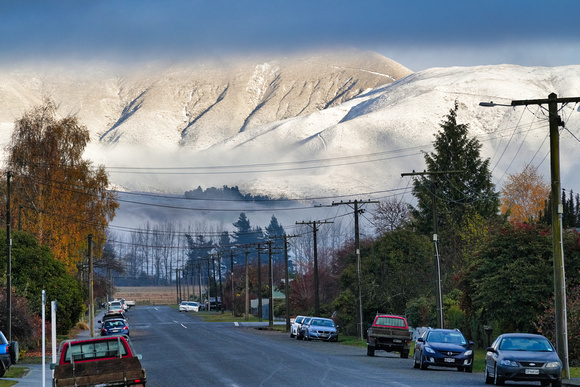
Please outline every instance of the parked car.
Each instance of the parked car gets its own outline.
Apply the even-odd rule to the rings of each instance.
[[[417,340],[414,352],[414,368],[426,369],[430,366],[449,367],[455,367],[459,371],[472,372],[474,353],[472,349],[473,341],[468,342],[459,330],[447,329],[428,329]]]
[[[387,314],[377,314],[372,325],[367,331],[367,356],[374,356],[376,350],[384,350],[388,352],[398,351],[401,358],[408,358],[410,345],[413,336],[411,331],[409,330],[407,321],[405,317]]]
[[[2,377],[11,365],[15,364],[18,360],[19,352],[18,342],[15,341],[9,342],[0,330],[0,377]]]
[[[195,312],[199,312],[200,308],[200,304],[196,302],[190,301],[182,301],[179,306],[179,312],[188,312],[192,311]]]
[[[125,310],[121,302],[119,301],[113,301],[109,303],[109,305],[106,314],[119,313],[123,313],[126,311]]]
[[[307,326],[310,322],[313,317],[309,316],[305,316],[299,328],[298,329],[296,336],[296,339],[299,340],[303,339],[304,337],[305,330]]]
[[[105,336],[123,334],[130,335],[130,331],[128,323],[123,319],[110,319],[112,320],[107,320],[102,323],[101,332],[101,336]]]
[[[179,306],[179,312],[187,312],[189,308],[188,301],[182,301]]]
[[[338,333],[337,328],[333,320],[327,318],[313,317],[303,331],[303,339],[308,341],[313,340],[338,341]]]
[[[189,302],[188,303],[189,311],[198,312],[199,312],[200,308],[200,307],[199,303],[191,301]]]
[[[290,338],[293,338],[297,336],[302,324],[302,323],[306,316],[297,316],[291,326],[290,331]]]
[[[485,361],[485,383],[490,384],[502,385],[506,380],[531,382],[532,381],[539,381],[544,385],[551,383],[553,387],[561,387],[562,364],[552,343],[544,336],[535,334],[515,333],[507,333],[499,336],[487,350]]]

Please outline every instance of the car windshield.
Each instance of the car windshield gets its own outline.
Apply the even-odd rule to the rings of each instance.
[[[318,319],[313,319],[310,323],[310,325],[322,326],[333,327],[334,325],[333,321],[332,320]]]
[[[463,345],[466,344],[466,340],[460,332],[444,332],[436,331],[430,333],[428,337],[428,342],[447,343]]]
[[[526,337],[508,337],[503,339],[501,343],[499,348],[500,350],[517,351],[536,351],[552,352],[553,348],[547,339],[542,338]]]

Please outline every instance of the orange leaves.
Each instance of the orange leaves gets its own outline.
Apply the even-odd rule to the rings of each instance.
[[[50,100],[26,113],[23,117],[15,122],[15,129],[8,150],[8,170],[13,171],[12,205],[13,211],[18,210],[18,227],[36,236],[42,244],[48,245],[58,259],[65,263],[70,273],[74,273],[78,262],[82,259],[88,234],[93,234],[95,240],[104,240],[105,230],[109,222],[114,216],[118,204],[114,195],[107,191],[108,179],[103,167],[93,168],[90,162],[82,159],[83,152],[90,139],[87,128],[79,124],[76,117],[57,118],[55,106]]]
[[[521,173],[508,175],[508,179],[502,190],[501,203],[500,209],[502,214],[509,213],[511,222],[522,223],[531,223],[537,221],[541,212],[544,208],[545,202],[548,198],[550,193],[550,188],[549,184],[545,183],[542,176],[538,173],[537,168],[528,164]]]

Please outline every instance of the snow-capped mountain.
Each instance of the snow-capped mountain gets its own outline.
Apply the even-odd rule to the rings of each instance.
[[[59,105],[60,114],[76,114],[91,132],[92,141],[86,155],[96,163],[107,166],[112,183],[123,189],[180,194],[197,187],[236,185],[246,192],[299,199],[359,195],[363,199],[378,198],[396,194],[411,182],[400,173],[424,169],[423,154],[432,150],[432,142],[442,120],[457,100],[459,105],[458,122],[469,124],[471,133],[483,143],[483,156],[491,159],[495,183],[500,187],[508,174],[520,173],[527,162],[539,166],[545,178],[549,179],[549,148],[546,106],[488,108],[479,106],[483,100],[509,105],[512,100],[545,98],[554,91],[559,97],[580,96],[580,66],[546,68],[509,65],[470,67],[435,68],[414,73],[398,63],[374,53],[349,52],[296,58],[277,58],[265,61],[247,60],[231,63],[159,65],[126,69],[92,65],[28,67],[18,66],[0,68],[0,142],[7,143],[15,119],[32,106],[49,96]],[[560,114],[567,127],[561,131],[562,187],[580,191],[578,178],[580,122],[577,106],[563,105]]]

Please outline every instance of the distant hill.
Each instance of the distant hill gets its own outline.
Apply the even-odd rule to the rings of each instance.
[[[509,174],[520,172],[526,163],[538,164],[545,177],[549,177],[548,123],[545,110],[536,106],[483,108],[478,102],[491,101],[508,104],[511,100],[545,98],[553,91],[560,96],[580,96],[580,66],[550,68],[507,65],[468,67],[435,68],[413,73],[402,65],[375,53],[348,51],[288,58],[248,59],[227,63],[195,63],[157,64],[136,68],[84,63],[3,66],[0,70],[0,144],[8,141],[14,122],[25,110],[50,95],[59,105],[60,114],[75,114],[90,129],[92,140],[85,156],[106,166],[112,182],[121,190],[166,193],[183,196],[183,192],[211,187],[238,187],[242,194],[294,199],[335,198],[348,195],[359,195],[365,199],[401,195],[412,181],[401,177],[401,173],[424,169],[423,153],[429,152],[440,123],[457,100],[459,105],[458,120],[470,125],[470,134],[481,140],[483,156],[491,159],[494,181],[499,188]],[[580,137],[580,114],[573,105],[566,105],[560,112],[567,129],[561,132],[562,187],[580,192],[577,151]]]

